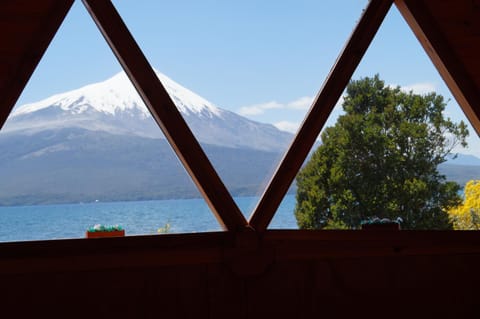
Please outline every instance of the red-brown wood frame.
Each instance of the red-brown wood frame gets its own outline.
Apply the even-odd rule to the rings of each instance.
[[[279,205],[313,145],[327,119],[371,42],[392,4],[393,0],[372,0],[369,4],[336,62],[305,120],[257,206],[249,222],[246,221],[209,161],[148,62],[116,10],[109,0],[82,0],[137,90],[180,159],[221,224],[228,230],[246,229],[248,225],[255,230],[263,231],[267,228]]]
[[[231,231],[246,230],[248,223],[213,167],[196,139],[147,60],[113,5],[109,0],[83,0],[83,2],[141,97],[187,171],[190,175],[220,224],[225,229]]]
[[[315,100],[308,114],[274,175],[249,221],[252,227],[258,231],[263,231],[267,228],[286,193],[306,158],[325,123],[369,46],[392,4],[393,0],[371,0],[337,60]]]
[[[213,196],[219,219],[229,231],[191,234],[175,234],[95,239],[74,239],[0,243],[0,275],[2,314],[7,317],[24,318],[39,317],[62,318],[66,316],[84,318],[95,316],[122,318],[154,317],[185,318],[232,318],[407,317],[414,314],[418,317],[479,317],[478,270],[480,263],[480,237],[478,232],[464,231],[389,231],[267,230],[259,236],[254,232],[233,232],[248,225],[245,220],[230,211],[231,195],[223,187],[220,194],[202,192],[207,199]],[[171,134],[169,141],[186,167],[193,159],[202,161],[189,172],[201,175],[196,184],[214,193],[218,180],[210,180],[213,169],[183,121],[178,119],[178,112],[108,0],[83,0],[95,6],[94,20],[108,29],[103,31],[133,82],[162,128]],[[299,168],[291,166],[300,163],[292,149],[308,152],[316,135],[308,131],[319,132],[337,99],[368,45],[390,1],[373,0],[342,53],[350,51],[352,62],[342,54],[324,84],[302,128],[308,143],[303,144],[299,133],[283,161],[275,176],[280,193],[271,195],[275,203],[263,211],[258,205],[253,220],[259,231],[265,230],[282,196],[283,187],[288,187]],[[394,0],[411,25],[418,23],[417,37],[424,35],[433,44],[423,44],[436,61],[460,92],[454,93],[462,108],[473,108],[469,118],[478,131],[478,118],[480,105],[473,95],[470,79],[458,69],[450,46],[437,36],[433,25],[425,25],[417,20],[430,21],[412,0]],[[0,86],[0,93],[10,95],[7,99],[0,99],[0,116],[15,105],[12,97],[18,97],[48,44],[68,9],[62,13],[51,8],[56,21],[46,21],[45,30],[38,30],[39,36],[23,55],[8,86]],[[366,19],[373,19],[372,25],[364,27],[364,39],[359,30]],[[178,128],[162,121],[175,119],[183,133],[177,133]],[[54,2],[71,5],[71,1],[39,0],[50,4]],[[193,143],[197,149],[193,152],[183,149]],[[203,165],[212,170],[202,175]],[[464,103],[456,94],[465,95]],[[267,193],[276,190],[271,185]],[[357,40],[361,49],[354,47]]]
[[[148,267],[167,265],[190,265],[212,263],[223,263],[242,274],[248,266],[252,266],[261,261],[257,251],[242,251],[238,246],[238,239],[230,232],[210,232],[206,233],[152,235],[91,239],[69,239],[23,242],[14,242],[0,243],[0,274],[14,274],[31,272],[46,273],[69,271],[105,270]],[[397,256],[467,254],[480,254],[480,239],[478,232],[458,231],[368,231],[346,230],[341,231],[331,230],[268,230],[261,238],[264,256],[268,250],[271,259],[267,262],[294,261],[312,259],[352,258],[370,256]]]
[[[48,13],[43,19],[43,23],[39,24],[38,29],[35,36],[30,39],[25,39],[28,43],[24,54],[19,57],[20,62],[16,63],[16,68],[10,72],[11,78],[7,86],[1,88],[0,101],[0,129],[2,128],[20,95],[44,54],[46,50],[73,4],[73,0],[65,0],[63,1],[53,1],[50,9]],[[12,6],[13,1],[8,1],[0,3],[0,13],[3,6]],[[36,5],[42,5],[37,3]]]
[[[480,97],[476,86],[445,37],[438,31],[439,27],[423,1],[407,0],[371,0],[315,99],[308,114],[256,207],[249,221],[244,217],[196,139],[147,60],[110,0],[82,0],[100,30],[177,155],[203,196],[222,227],[229,231],[253,229],[262,232],[266,230],[287,191],[318,136],[323,126],[345,88],[389,10],[394,2],[415,34],[478,133],[480,132]],[[51,5],[37,37],[31,39],[15,70],[12,71],[14,79],[1,89],[3,94],[0,98],[0,129],[4,123],[20,94],[73,3],[73,0],[44,2],[43,6]]]
[[[414,33],[433,63],[453,95],[463,110],[468,119],[478,134],[480,134],[480,94],[476,86],[466,71],[463,65],[454,52],[445,38],[440,32],[437,24],[422,1],[416,0],[395,0],[395,4]]]

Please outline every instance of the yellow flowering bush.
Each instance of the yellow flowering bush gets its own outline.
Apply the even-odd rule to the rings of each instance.
[[[455,230],[480,230],[480,180],[469,180],[465,186],[464,191],[464,200],[462,204],[449,210],[449,215]]]

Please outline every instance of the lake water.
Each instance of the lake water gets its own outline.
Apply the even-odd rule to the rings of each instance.
[[[114,225],[121,225],[126,231],[126,235],[156,234],[158,228],[163,227],[167,223],[171,225],[170,233],[184,233],[214,231],[220,231],[221,229],[212,213],[203,199],[177,199],[172,200],[137,201],[133,202],[116,202],[34,206],[0,207],[0,242],[71,238],[83,238],[87,229],[95,224]],[[287,195],[282,202],[269,228],[282,229],[296,229],[297,227],[293,213],[295,205],[295,195]],[[248,218],[258,199],[254,197],[239,197],[234,200]]]

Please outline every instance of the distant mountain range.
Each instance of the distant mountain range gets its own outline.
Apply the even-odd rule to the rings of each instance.
[[[448,164],[466,166],[480,166],[480,158],[477,157],[473,155],[467,154],[457,154],[457,156],[451,155],[447,157],[448,161],[447,162]]]
[[[465,154],[458,154],[456,158],[450,156],[446,162],[439,165],[439,171],[446,176],[450,180],[455,181],[463,187],[468,181],[473,179],[480,180],[480,158],[473,155]]]
[[[198,197],[198,192],[128,79],[123,72],[105,81],[53,96],[39,102],[21,106],[15,109],[0,134],[0,205],[19,205],[101,201],[160,199]],[[259,123],[218,107],[157,71],[158,76],[224,182],[233,195],[256,195],[262,191],[293,137],[290,133],[284,132],[269,124]],[[447,176],[463,185],[469,179],[480,179],[480,159],[473,156],[461,155],[456,159],[443,164],[439,167]]]

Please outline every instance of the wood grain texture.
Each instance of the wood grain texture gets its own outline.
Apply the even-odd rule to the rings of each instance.
[[[164,235],[91,240],[83,239],[42,242],[0,243],[0,299],[2,303],[2,314],[12,317],[35,317],[66,318],[85,318],[94,315],[121,318],[149,318],[158,317],[181,318],[299,318],[367,316],[400,317],[413,313],[428,317],[477,317],[480,279],[477,275],[480,264],[480,235],[475,232],[381,232],[376,235],[365,231],[326,232],[318,231],[267,231],[260,240],[260,245],[271,247],[274,253],[273,263],[261,273],[246,275],[232,271],[231,264],[224,259],[226,249],[230,252],[236,241],[230,232],[186,235]],[[203,253],[211,258],[199,258]]]

